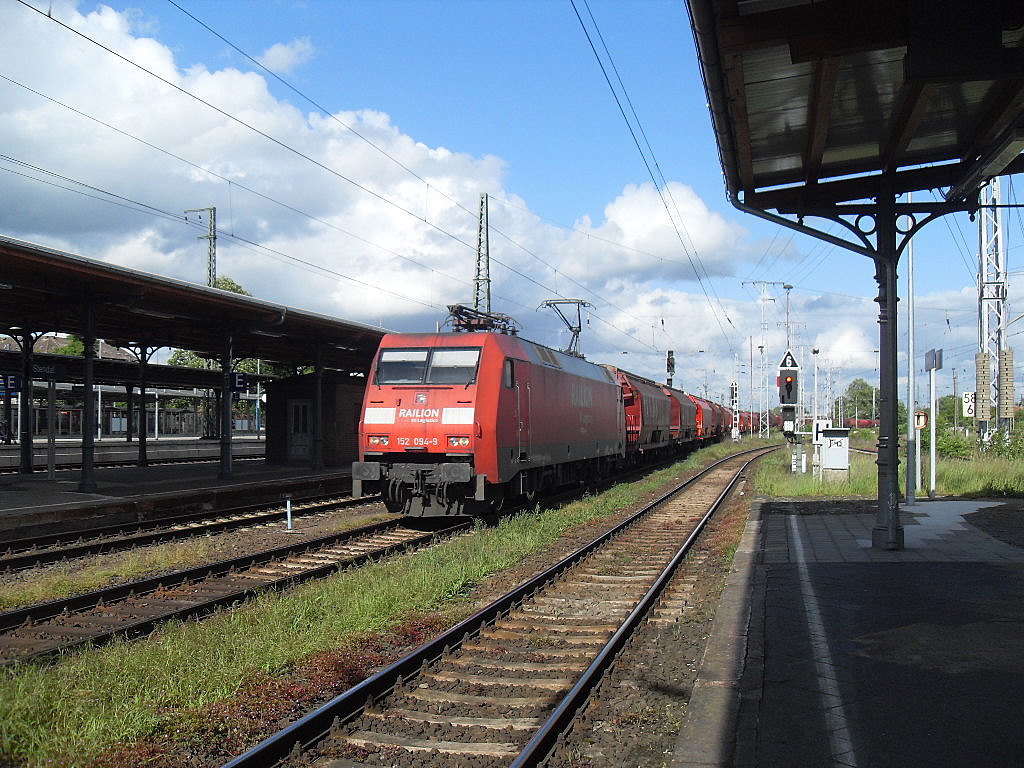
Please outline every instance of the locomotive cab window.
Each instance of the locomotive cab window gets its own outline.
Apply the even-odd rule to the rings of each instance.
[[[480,354],[480,348],[418,348],[414,349],[387,349],[381,351],[375,376],[375,383],[379,385],[388,384],[428,384],[467,385],[475,382]]]
[[[514,360],[507,358],[504,360],[503,379],[504,387],[507,389],[511,389],[515,387],[515,365]]]
[[[475,382],[480,354],[480,348],[461,349],[446,348],[432,350],[427,375],[426,384],[446,384],[467,385]]]
[[[375,379],[377,384],[415,384],[422,383],[424,376],[429,349],[390,349],[382,350],[379,357]]]

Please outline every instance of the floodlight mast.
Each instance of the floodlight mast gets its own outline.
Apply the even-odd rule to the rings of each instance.
[[[545,307],[553,308],[566,325],[572,335],[568,347],[563,351],[574,356],[583,357],[578,348],[580,334],[582,329],[581,308],[593,306],[588,302],[581,299],[553,299],[544,301],[538,306],[538,310]],[[574,325],[562,310],[562,305],[574,305],[576,309],[576,322]]]

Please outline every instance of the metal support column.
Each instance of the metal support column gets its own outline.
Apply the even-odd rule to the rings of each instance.
[[[877,251],[874,259],[876,280],[878,284],[880,373],[880,429],[878,447],[878,506],[875,525],[872,532],[873,547],[889,550],[903,549],[905,536],[899,520],[898,441],[897,353],[898,347],[897,324],[897,270],[898,258],[895,202],[891,196],[879,197],[876,220],[877,234]]]
[[[84,493],[94,493],[96,489],[94,470],[96,423],[96,404],[94,388],[94,370],[96,335],[96,310],[93,302],[89,299],[84,306],[85,326],[83,340],[83,403],[82,424],[81,469],[78,491]]]
[[[32,411],[33,395],[33,352],[36,338],[32,333],[25,331],[18,340],[22,354],[22,374],[21,389],[19,395],[19,434],[20,456],[19,472],[23,474],[31,474],[33,470],[33,415]]]
[[[221,414],[220,457],[220,467],[219,478],[228,480],[232,475],[232,406],[231,377],[233,346],[233,336],[231,330],[225,330],[222,360]]]
[[[322,470],[324,466],[323,425],[324,410],[323,405],[323,377],[322,344],[321,340],[317,339],[315,347],[314,360],[314,382],[312,424],[312,445],[311,468],[316,471]]]
[[[149,349],[148,345],[142,344],[138,348],[139,371],[139,418],[137,466],[142,467],[148,466],[148,454],[147,450],[148,436],[148,416],[146,407]]]

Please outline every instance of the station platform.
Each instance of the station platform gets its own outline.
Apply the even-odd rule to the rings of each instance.
[[[263,459],[235,459],[230,478],[220,478],[220,461],[160,465],[145,467],[112,467],[95,469],[96,493],[79,493],[80,469],[57,470],[52,480],[44,473],[0,475],[0,542],[64,530],[80,530],[198,512],[212,512],[246,504],[282,503],[288,494],[296,501],[321,495],[350,493],[351,487],[351,468],[330,468],[316,472],[304,466],[267,465]]]
[[[925,500],[901,509],[906,548],[892,553],[870,547],[874,513],[828,513],[830,502],[756,502],[723,595],[671,765],[675,768],[767,768],[1014,765],[1024,764],[1024,559],[1024,512],[994,501]]]

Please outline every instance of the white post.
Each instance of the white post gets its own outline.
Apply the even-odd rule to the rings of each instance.
[[[812,350],[814,365],[814,373],[813,384],[814,388],[813,399],[813,408],[812,423],[818,419],[818,366],[817,359],[818,351],[816,348]]]
[[[936,370],[934,366],[930,371],[930,455],[930,474],[929,497],[934,497],[936,493],[936,424],[937,420],[936,407]]]
[[[915,352],[915,304],[914,281],[914,241],[911,237],[908,243],[908,302],[907,397],[907,435],[906,504],[910,506],[915,504],[916,490],[919,485],[920,447],[914,422],[916,409]],[[912,202],[912,195],[908,195],[908,202]]]

